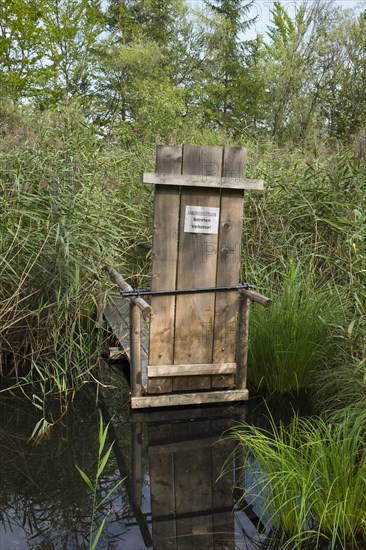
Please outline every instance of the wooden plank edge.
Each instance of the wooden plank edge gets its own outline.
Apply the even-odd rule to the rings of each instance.
[[[200,187],[206,187],[251,190],[264,190],[264,181],[244,178],[221,177],[215,176],[189,175],[177,175],[157,173],[143,173],[142,182],[146,184],[183,186]]]
[[[188,376],[209,375],[232,374],[236,373],[236,363],[224,363],[222,364],[185,364],[169,365],[147,366],[148,378],[160,377],[175,377]]]
[[[185,406],[200,404],[219,403],[238,401],[244,401],[248,400],[249,396],[248,390],[230,390],[228,391],[222,391],[206,392],[182,394],[171,394],[136,397],[131,397],[131,408],[134,409],[156,407],[162,407]]]

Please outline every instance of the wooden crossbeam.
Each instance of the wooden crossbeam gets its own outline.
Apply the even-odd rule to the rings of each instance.
[[[184,406],[209,403],[220,403],[240,401],[244,401],[248,399],[248,390],[231,390],[206,392],[173,394],[157,395],[147,395],[140,397],[131,397],[131,407],[134,409],[138,409],[154,407],[161,407]]]
[[[263,180],[258,180],[243,178],[194,175],[176,175],[160,173],[144,173],[142,181],[147,184],[180,186],[202,187],[229,189],[254,190],[264,190],[264,184]]]
[[[229,374],[235,374],[236,370],[236,363],[224,363],[222,364],[178,364],[170,365],[148,366],[148,377],[150,378],[154,377],[185,376],[212,375]]]

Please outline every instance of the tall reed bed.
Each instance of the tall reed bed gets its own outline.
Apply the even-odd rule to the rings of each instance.
[[[45,113],[38,118],[21,116],[0,138],[0,305],[0,375],[11,376],[10,387],[20,386],[42,411],[43,427],[54,420],[45,416],[46,403],[56,394],[64,400],[89,379],[96,362],[99,344],[98,337],[93,329],[95,282],[101,275],[103,264],[110,263],[128,273],[139,273],[149,250],[139,245],[148,241],[146,205],[150,199],[151,190],[144,190],[146,197],[139,196],[136,183],[142,170],[137,170],[136,151],[119,151],[111,146],[107,149],[82,117],[77,108],[69,106],[52,113]],[[135,181],[130,174],[130,164],[134,164]],[[146,163],[141,148],[141,161]]]

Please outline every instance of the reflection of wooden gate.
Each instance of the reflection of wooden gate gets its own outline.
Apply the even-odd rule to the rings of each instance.
[[[121,299],[114,299],[105,310],[105,316],[130,357],[132,372],[132,408],[177,405],[247,399],[246,376],[247,340],[250,299],[268,306],[271,301],[248,289],[248,285],[239,283],[244,189],[263,189],[263,181],[244,179],[246,149],[233,147],[203,147],[186,145],[182,147],[157,147],[156,173],[144,174],[143,183],[155,184],[151,289],[147,291],[133,291],[111,267],[108,271],[132,301],[128,324]],[[151,296],[151,320],[145,334],[140,325],[139,308],[146,312],[150,308],[138,294]]]
[[[152,532],[153,550],[189,550],[197,548],[211,550],[215,548],[235,550],[235,530],[233,510],[233,498],[234,472],[232,466],[220,477],[224,463],[233,451],[234,443],[228,439],[219,440],[222,433],[233,425],[234,410],[213,409],[190,409],[190,415],[179,415],[179,411],[149,413],[141,417],[133,415],[132,419],[138,432],[139,418],[147,422],[147,443],[150,477]],[[139,475],[135,477],[135,495],[140,494],[141,489],[136,482],[143,477]]]

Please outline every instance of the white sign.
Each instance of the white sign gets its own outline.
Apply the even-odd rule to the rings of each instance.
[[[218,232],[219,217],[220,209],[215,207],[195,206],[190,206],[186,205],[185,216],[184,232],[195,233],[217,234]]]

